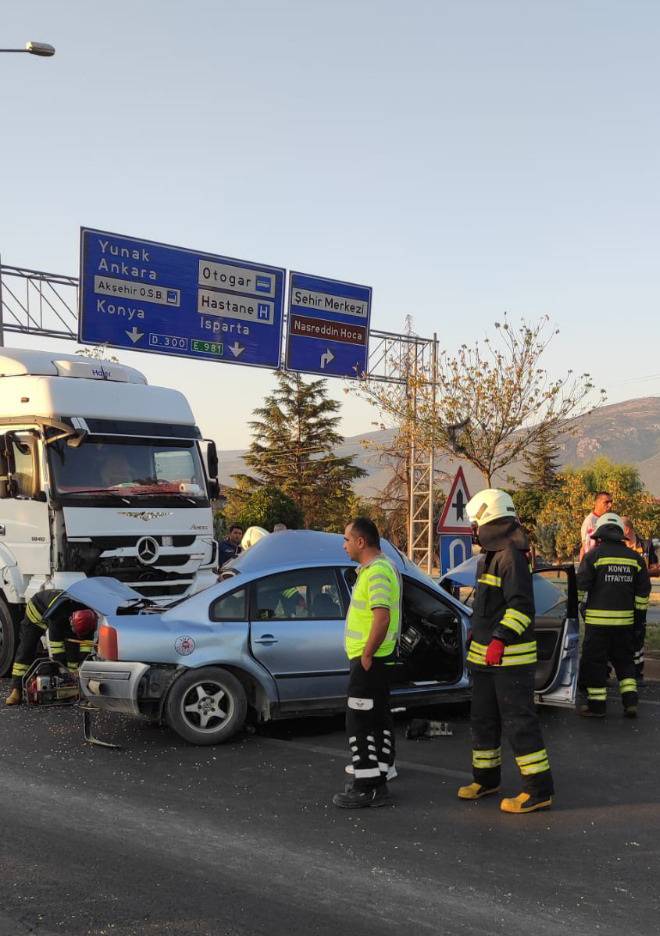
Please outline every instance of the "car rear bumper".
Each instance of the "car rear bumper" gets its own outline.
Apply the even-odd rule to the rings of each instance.
[[[87,703],[101,710],[112,711],[139,717],[138,690],[142,678],[149,669],[149,664],[132,662],[86,661],[82,665],[79,673],[82,696]]]

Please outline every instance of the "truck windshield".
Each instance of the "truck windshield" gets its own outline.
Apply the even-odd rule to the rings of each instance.
[[[206,499],[207,493],[200,457],[195,442],[174,443],[151,440],[122,441],[100,440],[84,441],[78,448],[68,446],[63,439],[53,443],[48,448],[53,485],[58,494],[69,496],[88,495],[182,497],[195,500]]]

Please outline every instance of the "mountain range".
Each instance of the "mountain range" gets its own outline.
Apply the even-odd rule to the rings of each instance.
[[[630,463],[636,466],[645,485],[656,497],[660,497],[660,397],[643,397],[600,407],[573,421],[570,434],[565,435],[559,446],[559,458],[562,465],[579,467],[599,456],[604,456],[614,461]],[[356,464],[366,471],[367,475],[355,484],[356,493],[369,497],[381,490],[391,474],[387,462],[379,456],[377,449],[393,438],[395,430],[385,429],[346,438],[336,453],[341,456],[352,455]],[[437,458],[436,468],[450,476],[454,474],[459,464],[463,464],[468,487],[473,491],[484,485],[483,478],[472,466],[444,456]],[[243,460],[244,450],[221,451],[221,482],[231,484],[231,474],[249,472]],[[520,466],[515,464],[506,469],[506,475],[520,475]],[[499,479],[501,484],[506,480],[504,476]]]

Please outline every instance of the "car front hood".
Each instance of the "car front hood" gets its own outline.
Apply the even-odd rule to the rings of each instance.
[[[119,608],[130,608],[136,605],[145,603],[144,597],[135,590],[111,577],[93,577],[79,580],[66,589],[66,593],[78,602],[106,616],[115,614]]]

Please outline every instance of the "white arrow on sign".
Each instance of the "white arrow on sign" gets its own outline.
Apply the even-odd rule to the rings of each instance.
[[[323,353],[320,358],[320,365],[321,369],[325,369],[326,365],[327,365],[334,359],[334,355],[329,348],[325,350],[327,351]]]
[[[125,332],[134,344],[141,339],[145,335],[138,330],[136,326],[133,326],[132,330]]]
[[[228,347],[232,353],[235,358],[237,358],[242,354],[245,349],[244,347],[240,345],[236,340],[233,345]]]

